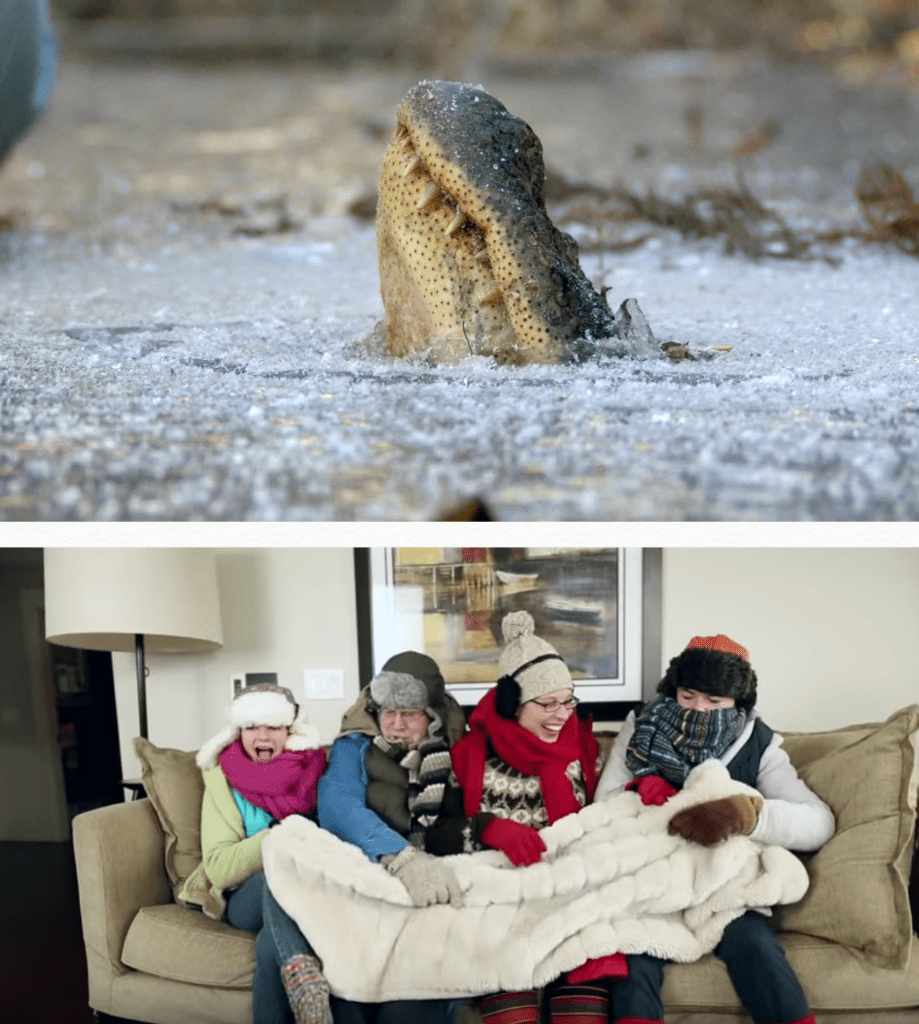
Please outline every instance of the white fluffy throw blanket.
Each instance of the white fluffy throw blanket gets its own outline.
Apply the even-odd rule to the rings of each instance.
[[[807,873],[798,858],[783,849],[736,836],[709,849],[668,834],[666,825],[676,812],[699,802],[750,790],[731,780],[725,768],[713,760],[695,768],[682,792],[662,807],[644,807],[635,793],[624,793],[556,822],[541,833],[549,850],[540,864],[515,869],[498,850],[449,857],[464,895],[463,904],[414,908],[403,885],[358,849],[301,817],[290,817],[263,840],[264,865],[270,888],[316,949],[333,993],[357,1001],[459,997],[540,987],[590,958],[617,952],[647,952],[676,961],[693,961],[715,947],[728,923],[748,909],[798,901],[807,889]]]

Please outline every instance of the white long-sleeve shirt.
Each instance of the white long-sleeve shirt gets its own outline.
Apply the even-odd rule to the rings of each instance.
[[[783,738],[776,732],[761,758],[755,786],[765,800],[750,838],[766,844],[773,844],[801,852],[815,852],[832,837],[835,831],[835,819],[832,811],[801,779],[782,746]],[[599,780],[595,797],[597,801],[619,794],[634,776],[627,766],[625,755],[635,727],[635,712],[631,712],[613,744]],[[751,737],[757,715],[754,709],[741,733],[718,760],[727,765]]]

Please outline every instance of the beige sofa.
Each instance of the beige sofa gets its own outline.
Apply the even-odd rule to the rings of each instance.
[[[918,705],[896,712],[887,722],[818,733],[786,734],[786,750],[808,784],[831,805],[837,817],[837,836],[807,861],[812,884],[803,901],[776,914],[782,940],[818,1017],[831,1015],[842,1024],[919,1024],[919,939],[914,935],[913,917],[919,925],[919,856],[913,857],[916,841]],[[148,799],[92,810],[74,819],[74,837],[91,1006],[100,1013],[157,1024],[251,1024],[252,937],[174,902],[174,894],[200,858],[199,828],[202,785],[191,753],[160,749],[138,739]],[[710,954],[694,964],[668,966],[663,994],[670,1024],[707,1024],[711,1016],[743,1013],[721,962]]]

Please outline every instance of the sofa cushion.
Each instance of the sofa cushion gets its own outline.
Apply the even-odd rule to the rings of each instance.
[[[919,729],[919,706],[914,705],[895,713],[883,724],[859,725],[822,733],[784,734],[784,747],[803,780],[834,810],[837,825],[836,834],[819,852],[805,858],[811,881],[809,891],[798,904],[777,909],[777,922],[782,929],[831,940],[847,946],[871,964],[890,969],[903,968],[909,960],[912,926],[908,890],[917,807],[916,758],[916,734]]]
[[[136,970],[172,980],[196,984],[234,988],[246,988],[252,985],[254,973],[254,935],[237,929],[224,922],[217,922],[196,911],[174,904],[142,908],[131,923],[122,952],[122,963]]]
[[[868,963],[865,958],[840,945],[806,935],[785,933],[780,940],[787,954],[790,965],[804,986],[809,1007],[818,1014],[850,1010],[872,1011],[916,1007],[919,990],[919,939],[915,939],[910,964],[903,970],[885,970]],[[662,992],[669,1022],[675,1012],[703,1011],[742,1012],[741,1004],[723,962],[713,954],[707,954],[698,961],[684,964],[667,964]]]
[[[142,783],[158,817],[165,837],[165,859],[166,869],[175,896],[202,859],[200,833],[204,787],[202,774],[196,763],[194,753],[159,747],[142,738],[134,738],[134,750],[142,766]]]

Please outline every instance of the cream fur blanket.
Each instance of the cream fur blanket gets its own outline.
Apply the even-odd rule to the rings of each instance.
[[[403,885],[357,848],[301,817],[288,818],[265,837],[262,849],[267,880],[280,905],[294,918],[321,958],[332,991],[341,997],[368,1002],[475,995],[540,987],[592,957],[616,952],[647,952],[676,961],[693,961],[715,947],[728,923],[746,910],[799,901],[809,884],[803,864],[791,852],[736,836],[709,849],[668,834],[667,823],[678,810],[706,800],[750,789],[731,780],[725,768],[712,760],[693,770],[683,791],[662,807],[644,807],[635,793],[623,793],[556,822],[542,832],[548,851],[540,864],[515,869],[498,850],[448,857],[463,892],[463,904],[414,908]]]

